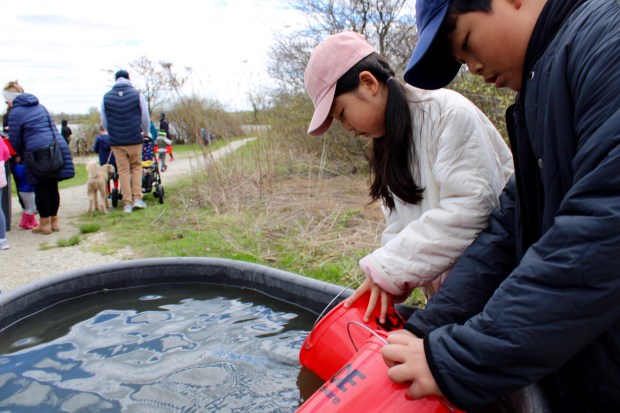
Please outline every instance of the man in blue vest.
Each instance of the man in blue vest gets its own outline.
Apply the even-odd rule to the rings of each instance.
[[[142,149],[144,136],[149,138],[150,120],[147,102],[144,96],[130,83],[128,71],[120,70],[115,73],[115,84],[110,91],[104,95],[101,112],[102,124],[108,132],[111,147],[116,160],[121,188],[122,197],[124,205],[124,212],[131,213],[134,208],[144,209],[146,205],[142,198]]]

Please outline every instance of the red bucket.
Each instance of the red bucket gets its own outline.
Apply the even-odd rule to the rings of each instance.
[[[380,332],[368,340],[359,351],[298,409],[296,413],[330,413],[334,412],[343,413],[347,412],[356,413],[381,413],[385,412],[396,413],[464,413],[450,405],[445,399],[431,396],[417,400],[413,400],[406,397],[407,385],[399,385],[390,380],[387,373],[388,368],[383,359],[381,352],[386,334]]]
[[[301,348],[299,357],[302,365],[308,368],[324,380],[328,380],[357,353],[358,349],[367,341],[374,331],[388,331],[400,329],[404,326],[405,321],[392,306],[386,316],[386,323],[379,324],[380,308],[379,304],[374,310],[368,323],[362,323],[369,301],[370,291],[356,300],[350,308],[344,308],[344,301],[340,303],[315,324],[313,329],[306,338]],[[350,326],[353,321],[359,322],[366,325],[370,330]]]

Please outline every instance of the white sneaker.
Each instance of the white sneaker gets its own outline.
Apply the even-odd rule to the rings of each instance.
[[[8,250],[9,248],[9,244],[7,239],[0,239],[0,250]]]
[[[133,204],[133,208],[136,208],[143,209],[147,207],[146,203],[142,200],[135,200]]]
[[[124,208],[124,212],[127,213],[131,213],[133,209],[132,205],[125,205]]]

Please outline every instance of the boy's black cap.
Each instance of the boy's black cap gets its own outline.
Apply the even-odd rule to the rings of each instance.
[[[115,75],[115,80],[122,77],[129,80],[129,75],[127,71],[122,69],[120,70],[118,70]]]
[[[447,13],[451,0],[416,0],[416,17],[418,29],[418,40],[403,77],[407,83],[420,88],[429,90],[442,88],[451,82],[458,72],[461,66],[449,53],[447,49],[438,44],[437,35]]]

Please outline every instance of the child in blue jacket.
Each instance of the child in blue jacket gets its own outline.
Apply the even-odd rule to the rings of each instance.
[[[34,187],[28,183],[26,178],[27,174],[27,166],[23,163],[16,160],[13,166],[14,179],[17,185],[18,194],[23,203],[23,210],[21,220],[18,226],[23,229],[31,229],[39,225],[36,219],[36,208]]]

